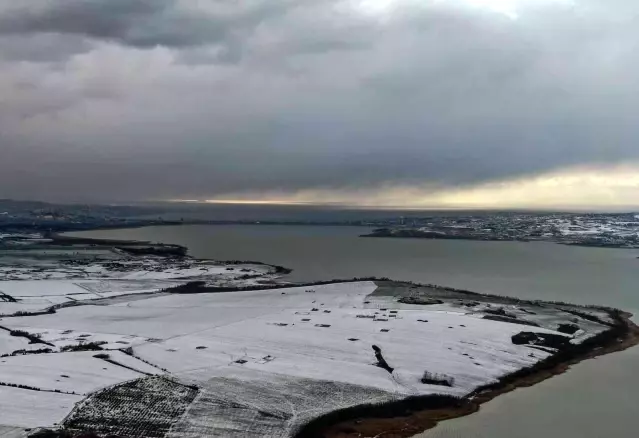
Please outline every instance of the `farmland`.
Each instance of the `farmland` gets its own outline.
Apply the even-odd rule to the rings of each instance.
[[[89,430],[102,434],[107,434],[125,437],[137,437],[160,438],[164,437],[174,422],[179,419],[196,396],[198,392],[196,388],[183,385],[162,377],[147,377],[119,384],[95,393],[79,404],[64,422],[64,426],[69,429],[82,431]]]
[[[62,427],[72,432],[95,431],[101,434],[135,438],[153,437],[246,436],[291,437],[335,412],[354,412],[372,406],[397,406],[409,399],[418,408],[432,403],[468,403],[477,392],[496,385],[508,378],[624,338],[630,329],[624,315],[611,309],[527,301],[479,294],[441,287],[380,280],[335,281],[311,285],[278,284],[276,270],[268,265],[208,262],[189,258],[123,254],[93,247],[90,259],[72,263],[59,255],[41,254],[29,262],[9,251],[3,268],[9,279],[0,282],[0,356],[0,427],[15,433],[19,428]],[[203,287],[174,287],[194,282]],[[94,257],[98,250],[109,256]]]

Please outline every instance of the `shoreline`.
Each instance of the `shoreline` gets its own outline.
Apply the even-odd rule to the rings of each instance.
[[[550,366],[544,364],[530,373],[517,377],[506,376],[498,382],[461,399],[457,406],[415,409],[403,415],[390,416],[384,415],[357,415],[319,427],[313,426],[313,422],[321,423],[323,418],[314,419],[293,436],[297,438],[307,437],[312,438],[352,438],[366,436],[375,436],[381,438],[408,438],[433,428],[441,422],[470,415],[480,410],[481,405],[518,388],[526,388],[567,372],[573,365],[605,355],[626,350],[639,344],[639,326],[632,321],[632,314],[621,311],[619,315],[625,331],[605,341],[600,345],[594,345],[586,351],[577,353],[568,358]],[[423,398],[426,403],[431,396],[427,396]],[[379,407],[372,410],[388,409],[385,407]],[[406,400],[398,400],[397,404],[402,404]]]
[[[51,239],[53,244],[65,246],[82,245],[81,244],[111,247],[131,252],[131,248],[140,247],[145,247],[143,251],[137,251],[137,255],[143,255],[174,256],[179,257],[192,258],[188,253],[188,249],[185,245],[162,243],[137,240],[123,240],[83,237],[71,236],[55,233],[46,236]],[[274,268],[276,274],[286,275],[292,273],[291,269],[281,266],[257,261],[247,260],[221,260],[201,259],[220,263],[240,265],[241,264],[251,264],[270,267]]]
[[[487,242],[511,242],[532,243],[537,242],[550,243],[560,245],[590,248],[612,249],[635,250],[639,249],[639,246],[630,246],[618,244],[607,244],[582,242],[564,241],[549,239],[517,238],[481,237],[466,236],[446,235],[431,235],[427,236],[413,235],[400,235],[380,234],[371,233],[357,236],[364,238],[393,239],[439,240],[445,240]]]
[[[604,339],[595,339],[577,351],[571,350],[567,356],[559,359],[554,354],[552,363],[540,362],[537,367],[517,371],[500,379],[497,383],[480,388],[465,397],[452,400],[444,401],[433,395],[401,399],[382,406],[360,405],[348,409],[333,411],[312,420],[301,427],[294,437],[352,438],[364,436],[407,438],[433,428],[442,421],[463,417],[477,412],[483,403],[488,402],[501,395],[523,387],[529,387],[555,376],[565,373],[574,365],[583,361],[616,352],[622,351],[639,344],[639,327],[631,320],[632,314],[603,306],[591,306],[606,310],[614,314],[618,323],[602,334]],[[365,280],[376,281],[393,281],[386,278],[368,278],[338,279],[310,282],[263,285],[254,288],[267,289]],[[90,241],[99,245],[120,244],[133,245],[150,243],[132,240],[128,241],[113,241],[99,239],[64,236],[57,236],[68,242],[73,241],[86,243]],[[420,285],[461,292],[469,294],[500,298],[498,295],[486,294],[434,285]],[[545,302],[540,300],[528,300],[511,297],[500,297],[539,304]],[[214,291],[201,290],[181,293],[205,293]],[[169,245],[155,242],[151,245]],[[263,263],[247,261],[243,263],[256,263],[267,265]],[[246,288],[229,288],[240,291]],[[590,306],[574,305],[585,308]]]
[[[481,242],[513,242],[530,243],[539,242],[587,248],[638,250],[639,246],[630,246],[619,244],[608,244],[533,238],[521,238],[481,237],[446,235],[432,235],[428,236],[406,235],[374,234],[375,225],[356,224],[345,222],[327,223],[319,222],[315,223],[303,222],[257,221],[167,221],[160,223],[122,224],[112,225],[102,225],[91,228],[60,230],[54,233],[58,237],[74,238],[71,236],[62,236],[68,233],[80,233],[105,230],[137,229],[142,228],[167,226],[171,227],[186,226],[224,226],[233,225],[248,226],[320,226],[357,227],[373,229],[371,233],[357,235],[361,238],[416,239],[421,240],[451,240]]]

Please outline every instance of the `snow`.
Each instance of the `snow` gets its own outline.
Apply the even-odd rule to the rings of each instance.
[[[100,261],[90,262],[81,260],[82,256],[91,255],[83,248],[82,253],[59,251],[55,252],[47,251],[46,255],[51,257],[56,255],[79,259],[71,262],[63,260],[29,260],[25,258],[31,256],[33,251],[25,251],[23,263],[13,263],[0,267],[0,275],[4,277],[4,281],[39,280],[94,280],[98,279],[113,280],[166,280],[187,279],[195,277],[199,279],[225,280],[234,279],[245,275],[256,276],[264,276],[271,273],[272,269],[268,266],[251,264],[241,265],[231,265],[209,261],[186,259],[177,261],[164,258],[151,256],[114,259],[114,254],[101,250],[92,255],[105,257]],[[13,256],[18,256],[17,251],[12,251]]]
[[[389,310],[363,309],[365,298],[377,288],[372,281],[315,286],[311,294],[308,287],[240,292],[164,296],[105,306],[83,306],[60,309],[57,314],[7,319],[7,327],[33,330],[31,326],[50,327],[51,334],[43,334],[43,339],[54,341],[50,336],[60,330],[72,330],[76,333],[107,333],[137,336],[133,341],[135,354],[176,374],[196,378],[224,375],[239,366],[264,373],[357,384],[405,394],[437,392],[468,393],[478,386],[495,381],[498,377],[547,357],[548,353],[535,351],[532,357],[529,347],[512,345],[511,336],[523,330],[519,325],[487,320],[442,306],[419,306],[419,310],[399,310],[392,317]],[[419,383],[419,378],[425,370],[454,376],[458,382],[453,390],[444,390]],[[394,376],[370,364],[374,361],[373,344],[381,347],[386,359],[397,370]],[[152,342],[142,342],[140,338],[157,338]],[[239,359],[248,360],[242,366],[234,362]],[[357,317],[365,314],[378,319]],[[276,359],[263,361],[269,355]],[[90,339],[102,339],[97,334]],[[534,328],[541,333],[547,330]]]
[[[163,339],[209,329],[214,326],[224,325],[270,314],[278,313],[287,308],[304,306],[303,310],[310,311],[317,297],[313,294],[305,292],[308,288],[301,287],[282,290],[254,291],[202,294],[173,295],[158,297],[106,306],[78,306],[59,309],[56,314],[35,316],[27,318],[7,318],[4,323],[12,328],[46,327],[52,329],[130,335]],[[371,282],[365,283],[351,283],[321,286],[322,294],[322,304],[327,305],[353,307],[377,287]]]
[[[224,324],[258,316],[264,313],[264,309],[258,308],[249,308],[237,313],[230,312],[226,309],[215,309],[207,308],[206,312],[195,307],[178,310],[170,308],[147,308],[136,306],[134,301],[130,306],[125,305],[101,306],[81,306],[59,309],[56,314],[37,316],[26,318],[8,318],[4,320],[5,324],[12,328],[27,328],[33,325],[60,330],[73,330],[79,332],[86,332],[109,333],[123,335],[132,335],[150,338],[165,338],[208,329],[213,323]]]
[[[225,375],[240,366],[267,374],[271,373],[303,378],[350,383],[405,394],[444,392],[462,395],[472,391],[475,387],[492,382],[499,377],[547,357],[548,353],[536,351],[531,358],[529,347],[512,345],[511,336],[521,331],[521,326],[476,318],[472,316],[432,311],[398,311],[399,316],[379,322],[369,318],[358,318],[359,310],[333,308],[329,315],[321,312],[311,315],[311,321],[303,323],[293,309],[270,315],[225,325],[190,335],[175,337],[163,342],[145,344],[134,349],[136,354],[177,374],[198,380],[206,376]],[[420,384],[419,379],[425,370],[456,377],[455,389],[444,389]],[[394,376],[371,364],[375,361],[372,345],[379,346],[390,365],[396,369]],[[241,365],[235,363],[239,358],[247,361]],[[428,319],[428,323],[421,323],[418,319]],[[323,323],[331,327],[317,327]],[[383,327],[390,332],[380,332]],[[262,360],[271,355],[272,360]]]
[[[21,304],[30,304],[42,306],[42,308],[47,308],[51,306],[68,302],[75,300],[64,296],[59,296],[51,295],[44,297],[31,297],[19,298]],[[85,294],[79,294],[82,295],[87,295]]]
[[[30,297],[57,296],[72,295],[76,293],[83,293],[87,292],[72,281],[50,280],[35,280],[31,281],[4,281],[0,282],[0,291],[17,299],[25,297]]]
[[[98,281],[78,283],[84,290],[99,296],[113,296],[113,294],[132,293],[140,293],[140,291],[154,291],[185,283],[182,281],[173,281],[169,282],[164,280],[159,281],[157,280],[102,280]]]
[[[131,368],[143,374],[158,375],[164,374],[165,372],[156,367],[148,364],[136,358],[124,353],[121,351],[110,351],[106,354],[109,354],[111,360],[126,367]]]
[[[13,315],[17,312],[37,312],[42,311],[51,306],[51,304],[45,304],[42,302],[20,302],[16,303],[12,302],[6,302],[0,301],[0,317],[5,316]]]
[[[142,280],[138,281],[123,281],[119,280],[99,281],[42,280],[17,280],[15,281],[0,281],[0,291],[22,302],[29,302],[28,298],[43,298],[47,300],[59,300],[63,297],[67,300],[79,300],[100,298],[116,294],[155,291],[184,283],[183,281],[177,282],[155,281]]]
[[[150,374],[165,374],[210,389],[199,406],[202,411],[238,398],[248,413],[270,393],[285,398],[288,390],[301,394],[300,386],[318,387],[294,403],[309,404],[316,400],[301,401],[306,397],[320,397],[322,385],[348,389],[350,396],[333,405],[345,406],[368,402],[373,398],[385,399],[424,394],[467,395],[480,386],[495,382],[500,377],[533,364],[549,356],[548,352],[512,343],[512,336],[522,331],[553,333],[558,323],[572,320],[576,316],[551,306],[539,307],[534,314],[520,306],[505,306],[508,312],[542,325],[537,327],[483,319],[488,304],[462,305],[453,300],[439,305],[413,305],[398,303],[396,297],[371,294],[378,288],[374,282],[362,281],[278,289],[219,293],[132,295],[57,309],[56,313],[25,317],[3,317],[1,324],[10,329],[21,329],[37,335],[57,348],[82,342],[103,342],[112,363],[93,357],[97,352],[56,353],[0,358],[0,381],[46,389],[87,394],[104,387]],[[132,283],[160,280],[111,280],[90,281],[93,294],[106,295],[106,290],[128,290]],[[301,411],[301,406],[291,405],[290,416],[276,426],[289,428],[305,418],[330,409]],[[420,380],[424,371],[455,378],[453,387],[423,384]],[[574,343],[602,329],[598,323],[583,321]],[[198,429],[198,420],[188,416],[183,421],[184,429],[206,431],[225,429],[218,424],[230,421],[226,417],[217,421],[217,429]],[[372,345],[380,348],[385,359],[394,370],[392,374],[377,366]],[[114,350],[132,347],[133,356]],[[60,295],[44,295],[28,299],[49,299]],[[263,394],[255,388],[264,387]]]
[[[27,438],[28,433],[24,428],[20,427],[6,426],[0,425],[0,437],[5,438]]]
[[[0,329],[0,355],[6,354],[10,354],[17,350],[34,350],[39,349],[44,347],[40,344],[30,344],[26,338],[21,337],[17,337],[11,336],[9,332],[5,330]]]
[[[59,349],[66,346],[93,342],[102,343],[101,348],[106,350],[126,348],[147,341],[147,338],[140,337],[132,335],[128,335],[82,331],[37,328],[31,327],[25,327],[13,324],[11,323],[17,319],[7,319],[5,322],[7,328],[23,330],[31,334],[36,335],[43,341],[55,345],[51,347],[41,344],[34,344],[41,348],[46,348]],[[28,317],[25,322],[30,321]]]
[[[0,358],[0,382],[23,385],[50,391],[56,390],[67,393],[87,394],[95,390],[121,382],[142,377],[142,373],[136,372],[93,357],[100,352],[91,351],[87,352],[75,352],[28,355]]]
[[[229,377],[216,377],[204,382],[198,382],[201,392],[197,399],[192,403],[187,412],[172,428],[167,436],[171,438],[231,437],[242,438],[248,436],[282,438],[292,436],[299,426],[311,419],[333,410],[340,409],[364,403],[380,403],[396,399],[391,394],[370,388],[336,382],[317,381],[284,376],[274,376],[267,381],[263,381],[261,374],[244,369],[238,369],[234,375]]]
[[[1,423],[6,426],[27,427],[49,426],[61,421],[83,397],[78,395],[34,391],[4,386],[0,386]]]
[[[63,260],[51,261],[33,260],[29,263],[25,260],[0,267],[0,297],[4,294],[19,301],[13,304],[0,299],[0,315],[11,315],[18,311],[35,312],[46,310],[52,306],[71,302],[100,299],[130,294],[145,294],[180,285],[194,279],[205,281],[209,284],[230,286],[255,284],[256,280],[266,278],[272,275],[272,268],[265,265],[230,265],[207,261],[199,261],[191,259],[174,260],[155,257],[143,257],[118,260],[108,259],[98,262],[67,261]]]
[[[135,271],[124,275],[118,278],[127,279],[170,279],[181,278],[198,277],[204,275],[214,275],[229,274],[225,266],[211,266],[195,265],[194,267],[188,268],[169,268],[159,272],[153,271]]]

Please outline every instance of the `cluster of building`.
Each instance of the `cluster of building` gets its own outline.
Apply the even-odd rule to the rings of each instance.
[[[485,214],[466,216],[434,216],[422,218],[412,218],[407,222],[403,217],[396,223],[375,230],[367,237],[403,237],[445,239],[491,240],[548,241],[566,244],[590,246],[639,248],[639,216],[632,214],[562,214],[558,213],[546,214]]]

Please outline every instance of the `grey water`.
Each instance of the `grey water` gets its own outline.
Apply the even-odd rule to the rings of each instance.
[[[580,247],[543,243],[371,238],[357,237],[369,230],[361,227],[260,225],[200,225],[93,231],[77,234],[89,237],[142,240],[186,245],[192,256],[222,260],[251,260],[280,265],[293,269],[290,280],[299,281],[373,276],[438,284],[482,292],[536,299],[565,301],[583,304],[598,304],[621,308],[635,313],[639,312],[639,251]],[[638,436],[639,407],[639,347],[583,362],[566,373],[529,388],[518,389],[483,405],[479,412],[470,416],[445,422],[419,436],[423,438],[540,438],[621,438]]]

